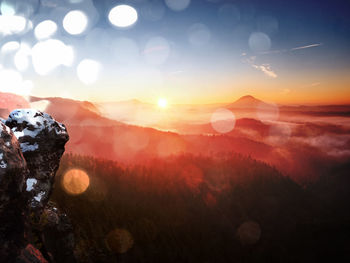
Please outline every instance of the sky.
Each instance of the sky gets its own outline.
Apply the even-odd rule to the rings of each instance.
[[[216,0],[167,0],[151,1],[141,0],[127,1],[91,0],[4,0],[0,2],[0,91],[43,97],[52,97],[56,96],[100,102],[105,101],[117,101],[133,99],[154,103],[160,98],[166,98],[171,104],[191,104],[231,102],[242,96],[249,94],[270,102],[289,104],[333,104],[350,103],[350,16],[350,1],[316,1],[238,0],[234,1]]]

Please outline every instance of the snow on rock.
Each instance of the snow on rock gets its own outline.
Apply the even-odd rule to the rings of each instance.
[[[34,237],[39,238],[45,237],[42,241],[45,247],[55,258],[55,262],[74,262],[68,260],[74,258],[74,241],[72,227],[65,215],[60,213],[55,207],[48,205],[48,201],[51,195],[56,172],[59,166],[60,159],[65,149],[65,145],[69,138],[66,127],[53,119],[50,115],[33,109],[14,110],[6,121],[0,119],[0,245],[0,262],[47,262],[38,249],[31,245],[36,242]],[[38,229],[34,219],[40,219],[43,213],[49,213],[53,219]],[[63,255],[61,249],[57,250],[56,246],[49,247],[56,242],[67,251]]]
[[[23,153],[29,151],[34,151],[38,149],[39,147],[40,146],[36,143],[32,145],[31,145],[27,142],[23,143],[21,143],[20,146]]]
[[[5,154],[1,153],[0,154],[0,168],[1,168],[5,169],[7,166],[6,160],[5,162],[3,159],[3,155]]]
[[[34,187],[37,182],[38,181],[34,178],[28,178],[26,182],[26,191],[30,191],[33,190]]]
[[[37,180],[35,187],[30,190],[32,197],[30,204],[34,208],[42,209],[46,204],[49,198],[54,180],[54,177],[59,166],[60,159],[63,153],[64,153],[65,145],[69,138],[66,126],[58,122],[48,114],[35,109],[18,109],[11,112],[5,124],[9,126],[19,141],[22,153],[27,162],[30,173],[29,177]]]
[[[42,198],[45,194],[45,193],[46,192],[42,191],[39,193],[35,196],[34,195],[34,199],[38,202],[40,202]]]
[[[11,112],[5,124],[10,127],[21,144],[22,152],[35,151],[39,150],[40,144],[34,144],[34,142],[42,141],[43,140],[50,141],[51,144],[61,143],[65,144],[69,137],[65,125],[62,124],[54,120],[49,114],[39,111],[35,109],[17,109]],[[30,147],[31,144],[34,147]],[[49,147],[45,148],[50,148],[50,144]],[[44,146],[47,144],[46,142]]]

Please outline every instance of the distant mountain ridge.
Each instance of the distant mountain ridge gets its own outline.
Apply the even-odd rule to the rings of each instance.
[[[261,106],[264,106],[269,105],[269,104],[259,99],[258,99],[251,95],[245,95],[247,96],[243,96],[234,102],[228,105],[227,108],[232,109],[255,109]]]
[[[30,101],[31,103],[35,102],[46,101],[48,102],[47,106],[42,110],[47,112],[53,116],[60,122],[64,122],[68,125],[92,125],[100,126],[123,125],[119,121],[109,119],[103,116],[98,108],[94,103],[86,101],[79,101],[65,98],[53,97],[42,98],[36,97],[30,97]]]
[[[158,156],[163,157],[185,153],[198,154],[206,156],[224,152],[236,152],[273,165],[283,172],[306,175],[319,169],[311,164],[315,162],[306,162],[308,156],[317,156],[317,161],[321,161],[325,154],[314,145],[299,147],[299,143],[308,142],[310,134],[320,135],[324,133],[326,128],[333,137],[335,133],[348,134],[347,130],[339,131],[339,127],[334,125],[327,128],[323,126],[317,127],[299,123],[302,116],[307,121],[318,121],[313,115],[307,115],[301,111],[289,116],[287,111],[281,111],[286,125],[294,125],[290,134],[276,124],[265,122],[256,117],[241,117],[246,114],[250,116],[256,113],[257,106],[264,102],[251,96],[244,96],[231,104],[231,109],[227,105],[221,105],[214,107],[199,106],[194,108],[189,107],[160,109],[155,105],[154,111],[146,111],[141,107],[129,108],[122,112],[126,118],[138,120],[151,119],[150,113],[158,113],[159,122],[165,126],[161,127],[152,124],[148,125],[137,124],[128,124],[122,120],[109,118],[99,111],[98,105],[85,101],[79,101],[63,98],[45,98],[31,97],[31,102],[26,106],[35,107],[34,103],[44,102],[44,108],[40,109],[52,115],[56,120],[65,124],[71,137],[67,145],[67,152],[126,162],[142,162]],[[211,119],[213,112],[220,107],[230,109],[235,115],[236,119],[234,129],[226,134],[221,134],[213,129]],[[18,107],[21,96],[9,96],[0,93],[0,98],[12,107]],[[281,144],[281,148],[275,146],[269,141],[271,133],[277,139],[292,135],[294,140],[286,138],[286,144]],[[14,109],[2,109],[2,117],[7,118],[8,112]],[[324,112],[325,107],[318,108],[308,108],[318,110],[314,113]],[[346,153],[346,146],[335,149]],[[288,107],[297,111],[300,107]],[[292,117],[298,122],[293,124]],[[196,121],[201,118],[202,122]],[[279,118],[278,122],[284,121]]]

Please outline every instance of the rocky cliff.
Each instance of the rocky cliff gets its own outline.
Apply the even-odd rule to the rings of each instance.
[[[59,211],[57,207],[49,201],[53,186],[56,172],[59,167],[60,159],[64,152],[66,143],[69,139],[66,127],[53,119],[50,115],[33,109],[21,109],[12,111],[7,120],[1,120],[0,125],[0,242],[0,256],[1,262],[74,262],[73,250],[74,246],[74,238],[72,232],[72,227],[68,218],[65,214]],[[58,244],[60,249],[56,248]]]

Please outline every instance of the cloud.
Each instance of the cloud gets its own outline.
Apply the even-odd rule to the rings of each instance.
[[[255,68],[262,71],[264,74],[268,76],[273,78],[277,78],[277,74],[272,70],[270,65],[268,64],[263,64],[259,66],[257,65],[251,65]]]
[[[248,64],[252,66],[254,68],[262,72],[267,76],[272,78],[276,78],[278,77],[276,73],[272,70],[271,65],[267,63],[259,65],[260,64],[256,63],[256,56],[252,56],[248,58],[243,60],[243,62]]]

